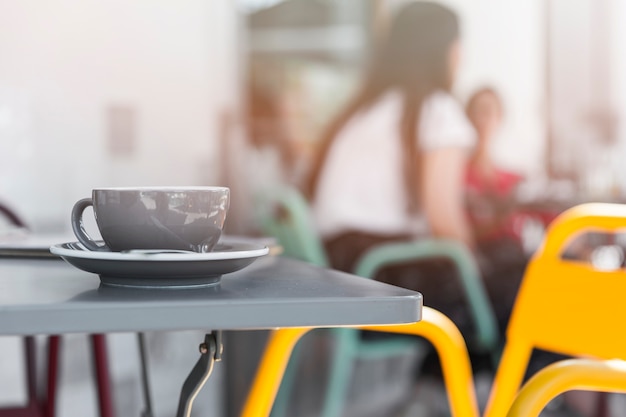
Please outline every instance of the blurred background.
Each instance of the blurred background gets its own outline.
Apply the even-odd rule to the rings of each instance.
[[[253,198],[258,191],[277,184],[301,184],[323,129],[356,89],[364,67],[391,14],[405,0],[179,0],[96,1],[92,0],[0,0],[0,201],[18,211],[35,232],[68,232],[71,206],[99,186],[150,185],[230,185],[233,197],[226,229],[231,233],[255,234]],[[585,201],[626,202],[626,165],[621,162],[626,150],[626,53],[626,3],[619,0],[445,0],[461,18],[462,60],[454,94],[462,103],[477,89],[488,85],[499,93],[505,113],[492,150],[496,163],[524,177],[514,196],[520,204],[558,204],[561,208]],[[120,358],[131,345],[118,340]]]
[[[301,179],[322,128],[354,91],[371,48],[388,17],[402,0],[297,1],[219,0],[107,2],[62,0],[0,3],[0,199],[18,210],[37,231],[67,229],[70,206],[96,186],[224,184],[233,186],[235,198],[229,227],[246,231],[246,192],[272,181],[296,182]],[[618,0],[506,0],[445,1],[459,13],[462,23],[462,61],[455,93],[461,101],[480,86],[489,85],[501,94],[505,115],[493,151],[496,161],[526,177],[525,198],[539,197],[553,188],[565,198],[616,200],[626,194],[626,174],[619,160],[626,142],[623,121],[626,97],[626,51],[622,46],[626,6]]]

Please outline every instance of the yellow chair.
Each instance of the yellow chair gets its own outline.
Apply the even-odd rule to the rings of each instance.
[[[470,362],[465,343],[461,334],[454,324],[445,315],[431,308],[424,307],[422,313],[422,319],[419,323],[384,326],[359,326],[364,330],[415,335],[423,337],[433,343],[440,357],[451,410],[454,417],[479,417]],[[293,347],[302,336],[313,328],[287,328],[276,330],[272,332],[245,405],[242,412],[242,417],[267,417],[270,412]]]
[[[478,268],[471,253],[464,245],[450,239],[422,238],[416,241],[392,242],[378,245],[368,250],[358,261],[353,273],[360,276],[372,278],[382,269],[391,266],[438,258],[448,259],[457,268],[459,281],[464,291],[469,307],[468,313],[474,321],[476,330],[469,342],[476,351],[493,353],[494,358],[498,357],[499,339],[496,319],[482,282]],[[328,266],[328,260],[322,241],[314,227],[308,202],[298,190],[290,187],[281,187],[266,191],[258,197],[256,208],[259,228],[266,234],[277,238],[284,250],[283,255],[321,266]],[[420,345],[416,339],[363,340],[358,331],[350,329],[330,329],[334,344],[329,376],[321,406],[320,417],[339,417],[346,405],[354,367],[358,360],[382,360],[416,352]],[[283,385],[274,403],[271,417],[282,417],[286,415],[291,389],[297,376],[293,362],[297,362],[299,354],[297,347],[292,356],[292,361],[282,378]]]
[[[600,391],[605,392],[626,393],[626,362],[619,360],[606,361],[583,359],[572,359],[557,362],[539,371],[524,385],[515,399],[506,417],[530,417],[537,416],[551,399],[567,391],[574,390]]]
[[[523,378],[533,348],[574,356],[584,356],[602,359],[626,359],[626,333],[622,329],[626,314],[623,304],[626,293],[626,274],[625,270],[602,271],[585,262],[563,259],[562,254],[572,240],[583,232],[600,232],[611,233],[626,229],[626,205],[591,203],[574,207],[561,214],[551,225],[542,245],[529,264],[518,294],[507,330],[505,345],[484,417],[504,417],[510,408]]]

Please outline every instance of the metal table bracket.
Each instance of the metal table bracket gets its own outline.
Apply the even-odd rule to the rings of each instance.
[[[204,342],[200,344],[199,348],[201,355],[198,361],[185,381],[182,388],[176,417],[190,417],[193,401],[210,376],[213,369],[214,362],[221,360],[223,350],[222,339],[222,331],[216,331],[205,335]]]
[[[139,351],[140,355],[141,375],[142,386],[144,401],[144,408],[141,413],[141,417],[153,417],[151,394],[150,393],[150,387],[148,369],[149,366],[148,361],[148,355],[145,337],[145,333],[137,333]]]

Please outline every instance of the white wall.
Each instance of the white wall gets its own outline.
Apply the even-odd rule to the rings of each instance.
[[[617,142],[616,150],[618,165],[616,168],[620,187],[621,196],[626,196],[626,164],[622,163],[624,155],[626,155],[626,49],[623,44],[626,37],[626,2],[619,0],[610,0],[611,13],[610,32],[611,40],[610,44],[611,58],[611,69],[610,73],[611,79],[611,90],[612,94],[610,99],[612,108],[616,112],[617,122]]]
[[[551,4],[551,75],[552,115],[555,150],[553,158],[555,168],[577,178],[583,198],[596,200],[621,199],[626,195],[626,167],[622,162],[626,147],[626,130],[623,122],[626,118],[626,50],[623,45],[625,37],[626,5],[622,0],[552,0]],[[615,131],[608,129],[610,117],[617,123]]]
[[[7,201],[21,212],[34,227],[40,230],[66,228],[73,201],[89,195],[91,188],[106,185],[162,185],[216,183],[219,170],[217,134],[217,119],[224,108],[233,107],[238,99],[237,37],[238,23],[234,2],[227,0],[210,1],[124,0],[26,0],[0,2],[0,200]],[[112,104],[132,107],[136,114],[136,147],[133,155],[117,156],[110,154],[107,141],[107,110]]]

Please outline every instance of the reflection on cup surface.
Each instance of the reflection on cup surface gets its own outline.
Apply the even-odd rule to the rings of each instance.
[[[119,251],[137,249],[167,249],[190,250],[197,252],[210,252],[219,239],[229,206],[229,189],[225,187],[186,187],[180,188],[119,188],[93,189],[92,199],[82,200],[76,203],[72,216],[72,224],[77,238],[91,250],[100,250],[89,238],[82,227],[82,210],[92,204],[98,227],[108,250]]]

